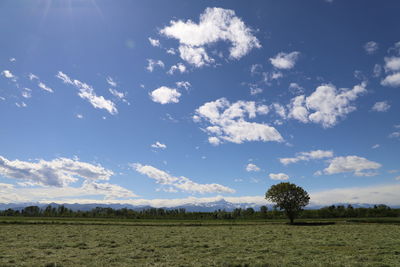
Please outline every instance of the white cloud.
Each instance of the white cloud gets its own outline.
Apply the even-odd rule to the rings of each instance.
[[[379,77],[381,75],[382,71],[382,66],[378,64],[375,64],[373,70],[373,77]]]
[[[151,45],[155,47],[159,47],[160,45],[160,41],[157,39],[152,39],[150,36],[148,39]]]
[[[38,80],[39,80],[38,76],[35,75],[31,73],[29,73],[28,77],[31,81],[35,79]]]
[[[147,59],[148,64],[146,68],[149,72],[153,72],[153,71],[157,66],[161,68],[164,68],[165,64],[164,66],[164,63],[160,60]]]
[[[47,86],[47,85],[40,81],[39,77],[31,73],[29,73],[28,76],[29,80],[34,81],[32,80],[37,80],[38,84],[38,87],[48,92],[53,93],[53,89]]]
[[[6,70],[5,70],[0,73],[6,78],[15,80],[16,78],[17,77],[10,72],[12,71]]]
[[[82,119],[84,116],[81,114],[77,114],[76,116],[78,119]]]
[[[400,131],[394,131],[396,132],[392,132],[389,136],[391,138],[396,138],[400,137]]]
[[[388,71],[400,71],[400,57],[385,57],[385,70]]]
[[[191,83],[187,81],[178,81],[180,82],[176,82],[176,86],[179,88],[185,88],[185,90],[189,90],[190,86],[191,88]]]
[[[304,88],[299,85],[300,84],[294,83],[290,83],[289,88],[290,91],[295,94],[303,93],[304,92]]]
[[[190,20],[185,22],[181,20],[175,21],[171,21],[170,25],[160,30],[160,33],[167,37],[179,40],[179,50],[181,58],[194,66],[199,67],[215,61],[209,57],[206,51],[206,47],[221,41],[225,41],[230,42],[231,46],[229,50],[231,59],[238,59],[249,53],[250,49],[262,47],[256,37],[252,34],[252,30],[246,26],[242,20],[236,16],[233,10],[218,8],[206,8],[204,12],[200,15],[200,19],[198,24]]]
[[[177,90],[173,88],[169,88],[165,86],[161,86],[150,93],[150,94],[152,101],[162,104],[174,103],[178,103],[181,95]]]
[[[400,87],[400,72],[386,76],[381,82],[381,85],[386,86],[396,87]]]
[[[376,144],[371,147],[372,149],[376,149],[380,147],[380,145],[378,144]]]
[[[262,70],[262,65],[260,64],[254,64],[252,65],[251,66],[250,71],[251,75],[253,75],[260,74]]]
[[[168,147],[164,144],[159,142],[159,141],[155,141],[157,142],[151,145],[152,148],[161,149],[165,149]]]
[[[305,105],[305,103],[306,99],[304,95],[300,95],[291,99],[291,103],[288,106],[289,112],[287,117],[292,118],[300,121],[306,124],[309,120],[308,115],[309,117],[309,112]]]
[[[175,55],[176,53],[175,49],[171,48],[167,49],[166,48],[166,52],[171,55]]]
[[[102,180],[108,180],[113,174],[112,170],[108,170],[99,165],[95,165],[88,163],[66,158],[58,158],[50,161],[40,160],[36,163],[17,160],[9,160],[1,156],[0,157],[0,174],[6,178],[23,180],[41,185],[62,187],[75,182],[80,178],[91,181]]]
[[[234,193],[235,190],[225,186],[218,184],[201,184],[194,182],[188,178],[182,176],[180,177],[175,177],[171,175],[166,172],[149,165],[143,165],[135,162],[132,166],[136,171],[153,179],[158,183],[169,188],[172,187],[176,189],[185,192],[206,194],[204,193]]]
[[[214,61],[214,59],[208,56],[208,55],[203,47],[179,46],[179,50],[181,58],[189,63],[197,67],[201,67],[209,63],[215,62]]]
[[[270,179],[275,180],[288,180],[289,178],[290,177],[286,174],[282,173],[273,174],[275,173],[270,173],[269,175]]]
[[[381,164],[374,162],[362,157],[354,156],[346,156],[344,157],[336,157],[331,160],[329,166],[323,170],[323,173],[328,175],[341,173],[345,173],[350,172],[357,176],[373,176],[377,173],[369,171],[374,170],[381,168]],[[368,172],[365,172],[365,170],[369,170]]]
[[[16,60],[16,59],[12,57],[13,58],[9,58],[10,63],[11,62],[15,62]]]
[[[256,115],[263,115],[269,112],[268,106],[264,105],[258,105],[253,101],[238,101],[231,104],[226,98],[222,98],[215,101],[205,103],[196,110],[193,119],[196,122],[203,120],[211,125],[205,128],[205,130],[211,136],[209,139],[210,143],[215,145],[226,141],[240,144],[246,141],[271,141],[282,142],[283,138],[275,128],[263,123],[250,122],[245,119],[252,119],[256,118]]]
[[[258,166],[252,163],[248,163],[250,164],[247,164],[246,169],[247,172],[257,172],[261,170]]]
[[[255,95],[259,94],[263,92],[263,89],[260,88],[255,85],[251,85],[250,88],[250,94],[254,96]]]
[[[325,128],[334,127],[338,122],[340,118],[344,118],[349,113],[357,109],[353,104],[352,106],[352,101],[356,100],[359,95],[366,92],[365,83],[354,86],[353,89],[343,89],[337,90],[335,86],[328,84],[319,86],[310,96],[306,97],[303,94],[292,99],[290,105],[288,105],[289,109],[289,113],[288,117],[296,119],[304,123],[311,122],[320,124]]]
[[[54,202],[61,199],[61,202],[65,203],[76,197],[100,196],[104,196],[104,200],[91,198],[91,203],[96,202],[96,203],[106,201],[120,201],[125,198],[138,197],[133,192],[118,185],[107,183],[100,183],[93,181],[85,180],[80,187],[73,187],[69,186],[61,187],[56,187],[48,186],[38,187],[33,183],[19,183],[21,187],[4,184],[3,190],[0,183],[0,202],[10,203],[33,202],[38,202],[45,203]],[[79,203],[75,198],[73,203]]]
[[[26,90],[21,93],[22,97],[27,98],[31,98],[31,92]]]
[[[56,76],[56,77],[60,79],[65,83],[75,86],[79,91],[78,95],[83,99],[87,100],[95,108],[103,109],[107,110],[110,114],[114,115],[118,113],[118,111],[115,104],[110,100],[105,99],[103,96],[97,96],[93,88],[89,85],[78,80],[73,80],[64,73],[60,71],[59,71]]]
[[[398,193],[400,190],[400,184],[392,184],[376,185],[364,187],[357,187],[343,188],[331,189],[314,193],[310,193],[311,200],[310,204],[319,205],[330,205],[338,203],[342,203],[361,204],[365,203],[370,204],[375,204],[380,203],[388,205],[400,205],[400,198],[398,197]]]
[[[393,72],[389,74],[381,81],[381,85],[386,86],[396,87],[400,87],[400,57],[385,57],[385,71],[388,72]]]
[[[20,108],[24,108],[28,106],[27,105],[26,103],[22,101],[21,103],[16,102],[15,105]]]
[[[117,84],[111,77],[107,77],[106,80],[109,85],[113,87],[116,87],[117,85]]]
[[[176,65],[172,65],[168,72],[167,73],[171,75],[175,73],[177,71],[179,71],[181,73],[185,73],[186,71],[186,66],[181,63],[177,63]]]
[[[273,103],[271,106],[275,111],[282,119],[286,119],[287,115],[286,117],[286,111],[284,107],[278,103]]]
[[[53,92],[53,91],[50,87],[46,86],[43,82],[39,82],[38,84],[38,88],[39,87],[44,90],[48,92],[54,93]]]
[[[379,47],[378,43],[373,41],[371,41],[367,42],[364,46],[364,48],[367,54],[371,54],[375,53],[378,49]]]
[[[314,151],[305,152],[301,152],[296,154],[296,157],[290,158],[280,158],[279,160],[282,164],[287,165],[292,163],[296,163],[300,161],[308,161],[314,159],[320,159],[333,157],[333,151],[328,150],[312,150]]]
[[[287,53],[282,52],[278,53],[275,57],[269,59],[271,63],[275,68],[282,69],[290,69],[294,67],[297,60],[300,54],[300,52],[294,51],[295,52]]]
[[[310,205],[320,205],[327,206],[339,203],[364,204],[375,204],[380,203],[392,206],[396,206],[400,205],[400,201],[398,194],[400,187],[398,182],[393,184],[376,185],[364,187],[360,187],[338,188],[314,192],[309,192],[311,198]],[[91,192],[87,193],[80,188],[74,188],[70,187],[62,188],[23,188],[14,188],[14,186],[9,184],[0,184],[0,202],[7,203],[37,202],[44,203],[54,202],[60,204],[67,203],[72,204],[77,203],[86,204],[90,204],[94,203],[93,198],[83,198],[79,196],[91,195],[96,192]],[[233,197],[218,195],[210,197],[197,197],[191,196],[183,198],[169,199],[126,199],[124,200],[107,198],[102,200],[96,200],[95,202],[101,204],[127,204],[140,206],[165,207],[174,207],[186,205],[197,205],[216,202],[224,200],[234,204],[239,205],[244,203],[255,206],[273,204],[265,200],[265,196],[260,195],[254,196],[237,196]],[[243,179],[235,179],[239,182]]]
[[[112,88],[109,88],[109,92],[114,96],[122,100],[123,99],[125,98],[125,94],[124,93]]]
[[[389,110],[391,106],[389,105],[387,101],[380,101],[382,102],[377,102],[373,105],[372,110],[374,111],[381,112],[385,112]]]

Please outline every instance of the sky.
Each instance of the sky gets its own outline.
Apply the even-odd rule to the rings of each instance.
[[[5,0],[0,2],[0,203],[34,202],[83,203],[122,203],[163,207],[212,202],[224,199],[231,202],[266,204],[265,193],[270,186],[282,182],[296,183],[310,193],[312,204],[357,203],[400,205],[400,32],[399,1],[340,0],[228,1],[152,1],[56,0],[20,1]]]

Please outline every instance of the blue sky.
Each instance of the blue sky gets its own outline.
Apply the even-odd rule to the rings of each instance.
[[[2,1],[0,5],[0,34],[1,38],[0,63],[0,202],[90,202],[147,204],[155,206],[171,206],[189,203],[214,201],[222,198],[234,202],[266,203],[263,197],[269,186],[284,181],[296,183],[311,193],[312,203],[325,205],[338,202],[399,204],[400,174],[399,156],[400,146],[400,33],[397,1],[332,1],[315,0],[309,1],[159,1],[44,0],[40,1]]]

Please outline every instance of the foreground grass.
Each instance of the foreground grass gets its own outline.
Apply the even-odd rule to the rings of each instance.
[[[246,224],[196,224],[191,222],[187,225],[180,223],[164,223],[147,226],[148,222],[143,225],[112,224],[97,225],[91,220],[92,224],[0,224],[0,266],[234,266],[247,264],[251,266],[399,266],[400,258],[400,226],[395,224],[353,223],[339,223],[334,225],[312,226],[292,226],[281,223],[265,224],[259,222]]]

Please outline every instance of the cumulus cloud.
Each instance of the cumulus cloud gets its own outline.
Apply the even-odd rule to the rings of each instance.
[[[386,76],[381,82],[381,85],[386,86],[395,87],[399,87],[400,85],[400,72]]]
[[[170,38],[178,39],[179,43],[179,52],[181,58],[196,67],[200,67],[215,61],[209,56],[205,48],[220,41],[230,42],[231,46],[229,49],[230,58],[234,59],[238,59],[249,53],[250,49],[262,47],[257,38],[253,35],[253,31],[237,16],[233,10],[218,8],[206,8],[204,12],[200,16],[199,24],[190,20],[184,21],[180,20],[176,21],[171,21],[170,25],[160,30],[160,34]]]
[[[189,90],[190,86],[191,88],[191,83],[187,81],[178,81],[180,82],[176,82],[176,86],[179,88],[184,88],[185,90]]]
[[[16,79],[16,76],[11,73],[11,71],[7,70],[2,71],[1,73],[5,78],[12,79]]]
[[[57,78],[61,79],[64,83],[72,85],[78,89],[79,89],[79,93],[78,94],[81,98],[86,100],[95,108],[103,109],[107,110],[110,114],[114,115],[118,113],[115,103],[110,100],[105,99],[103,96],[97,96],[93,89],[94,88],[89,85],[78,80],[72,80],[69,76],[64,73],[60,71],[59,71],[56,76]]]
[[[371,54],[375,53],[378,49],[379,47],[378,43],[373,41],[371,41],[367,42],[364,46],[364,48],[367,54]]]
[[[139,163],[132,164],[132,166],[136,171],[150,178],[155,179],[156,183],[160,184],[169,188],[171,187],[184,192],[197,193],[205,194],[206,193],[234,193],[235,190],[225,186],[218,184],[200,184],[193,181],[188,178],[182,176],[180,177],[175,177],[166,172],[149,165],[143,165]]]
[[[165,86],[161,86],[150,93],[150,94],[152,101],[162,104],[174,103],[178,103],[181,95],[176,89],[167,87]]]
[[[374,162],[362,157],[356,156],[346,156],[344,157],[336,157],[331,160],[329,166],[322,171],[324,172],[319,172],[316,174],[321,174],[323,173],[328,175],[342,173],[346,173],[350,172],[357,176],[372,176],[377,174],[370,170],[375,170],[381,168],[381,164]]]
[[[282,69],[292,69],[295,65],[298,58],[300,54],[300,52],[294,51],[295,52],[287,53],[282,52],[278,53],[275,57],[269,59],[271,63],[275,68]]]
[[[385,57],[385,70],[388,71],[400,71],[400,57]]]
[[[165,149],[168,147],[164,144],[159,142],[159,141],[155,141],[157,142],[151,145],[152,148],[161,149]]]
[[[343,203],[360,204],[360,203],[373,204],[380,203],[392,206],[400,205],[400,201],[398,194],[400,187],[398,182],[393,184],[388,184],[358,187],[337,188],[321,191],[309,192],[311,198],[310,205],[321,205],[326,206],[339,203]],[[0,184],[0,202],[6,203],[25,202],[35,202],[46,203],[53,202],[61,204],[66,203],[75,204],[73,203],[90,204],[94,203],[93,198],[84,198],[81,196],[91,195],[80,189],[70,187],[64,188],[14,188],[14,186],[9,184]],[[176,207],[186,205],[196,205],[216,202],[224,200],[239,206],[241,204],[245,203],[251,206],[258,206],[272,203],[266,201],[264,196],[259,195],[255,196],[226,196],[218,195],[210,197],[199,197],[189,196],[184,198],[150,199],[137,198],[133,199],[114,199],[108,198],[96,200],[96,203],[103,204],[126,204],[142,206],[163,207]]]
[[[362,84],[354,86],[353,89],[345,89],[343,88],[339,90],[333,85],[329,84],[319,86],[311,95],[307,97],[304,95],[297,96],[290,101],[292,102],[288,105],[289,113],[288,117],[291,118],[296,119],[304,123],[311,122],[320,124],[325,128],[333,127],[337,124],[340,118],[344,118],[347,114],[352,112],[357,109],[352,103],[352,101],[356,100],[360,94],[366,93],[366,84],[362,82]]]
[[[270,173],[269,175],[270,179],[275,180],[288,180],[289,178],[290,177],[286,174],[282,173],[273,174],[275,173]]]
[[[168,72],[167,73],[171,75],[178,71],[181,73],[185,73],[186,71],[186,66],[181,63],[177,63],[176,65],[172,65]]]
[[[258,105],[253,101],[238,101],[231,104],[226,98],[222,98],[215,101],[205,103],[196,110],[193,119],[196,122],[204,121],[210,125],[204,129],[210,136],[209,142],[215,145],[226,141],[240,144],[246,141],[271,141],[282,142],[283,138],[275,128],[263,123],[251,122],[247,121],[247,119],[255,119],[257,115],[265,115],[270,111],[267,105]]]
[[[149,72],[153,72],[153,71],[157,66],[161,68],[164,68],[165,65],[164,65],[163,61],[159,60],[147,59],[148,64],[146,68]]]
[[[385,86],[396,87],[400,87],[400,57],[385,57],[385,71],[390,73],[381,81],[381,85]]]
[[[160,45],[160,41],[158,39],[154,39],[150,37],[148,39],[151,45],[155,47],[159,47]]]
[[[104,199],[95,199],[96,203],[107,201],[103,203],[110,201],[119,201],[129,198],[136,197],[138,196],[131,191],[118,185],[107,183],[101,183],[94,181],[85,180],[80,187],[64,186],[66,187],[54,187],[50,186],[38,187],[31,187],[36,184],[25,183],[19,187],[6,184],[5,185],[2,190],[2,184],[0,184],[0,202],[6,203],[35,202],[46,203],[60,201],[62,203],[66,203],[73,199],[75,200],[73,203],[82,203],[81,201],[77,201],[75,198],[93,196],[104,196]],[[94,202],[93,198],[90,198],[92,204]]]
[[[396,184],[389,184],[361,187],[339,188],[310,193],[311,200],[310,204],[321,205],[331,205],[336,203],[340,203],[363,204],[361,203],[375,204],[380,203],[388,205],[400,205],[400,200],[398,196],[398,193],[400,189],[400,184]]]
[[[50,161],[40,160],[37,162],[31,162],[16,160],[9,160],[1,156],[0,157],[0,174],[7,178],[24,180],[26,181],[35,183],[39,185],[62,187],[75,182],[80,178],[91,181],[102,180],[108,180],[114,173],[110,170],[106,169],[101,166],[66,158],[58,158]]]
[[[377,102],[373,105],[372,110],[374,111],[381,112],[385,112],[389,110],[391,106],[389,105],[387,101],[380,101],[382,102]]]
[[[261,170],[258,166],[252,163],[248,163],[250,164],[247,164],[246,169],[247,172],[257,172]]]
[[[329,158],[333,157],[333,151],[328,150],[313,150],[313,151],[297,153],[295,157],[289,158],[280,158],[279,160],[282,164],[287,165],[292,163],[296,163],[300,161],[309,161],[313,159],[318,159]]]

